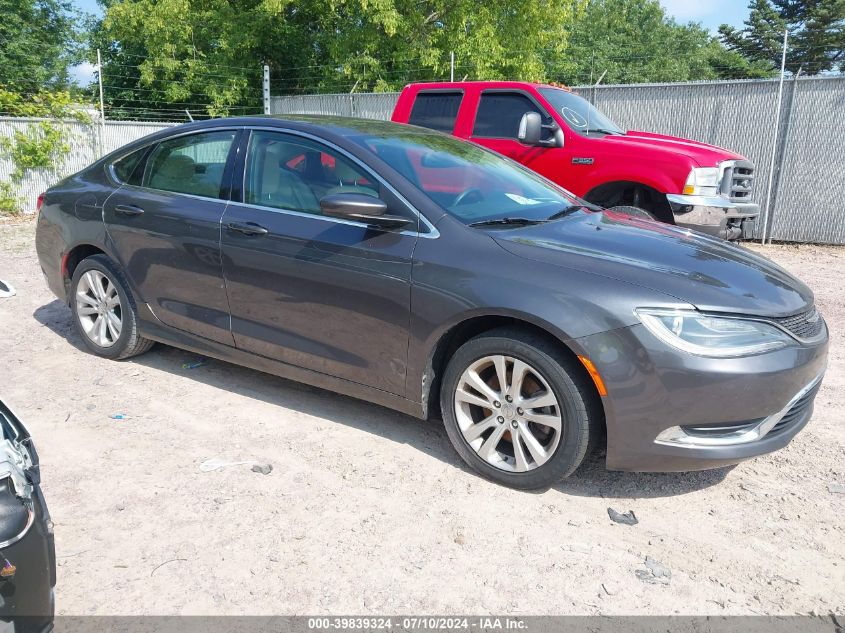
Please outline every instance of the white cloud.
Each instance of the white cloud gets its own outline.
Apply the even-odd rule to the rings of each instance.
[[[71,67],[69,71],[70,75],[71,81],[81,86],[86,86],[93,82],[96,77],[95,75],[96,65],[89,62],[84,62],[76,66]]]

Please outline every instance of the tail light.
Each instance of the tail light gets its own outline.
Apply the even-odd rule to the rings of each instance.
[[[42,193],[38,195],[36,205],[36,213],[40,213],[44,200],[45,194],[46,193]]]

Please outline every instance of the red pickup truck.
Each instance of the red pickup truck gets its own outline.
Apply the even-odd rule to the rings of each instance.
[[[586,100],[566,88],[525,82],[494,81],[486,82],[428,83],[407,85],[401,93],[391,120],[422,126],[462,137],[514,159],[591,203],[650,216],[655,219],[730,239],[751,238],[760,207],[750,201],[754,177],[754,165],[736,153],[711,145],[665,135],[623,130]]]

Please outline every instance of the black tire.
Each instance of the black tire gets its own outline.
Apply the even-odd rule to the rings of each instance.
[[[144,353],[154,345],[154,341],[141,337],[138,330],[137,308],[126,281],[118,266],[105,255],[100,254],[91,256],[81,261],[77,266],[72,277],[69,304],[74,317],[75,327],[86,346],[96,355],[115,360],[124,359]],[[108,278],[109,282],[114,285],[120,300],[121,319],[122,325],[119,335],[111,346],[101,346],[94,342],[84,329],[78,311],[76,297],[82,276],[93,269]]]
[[[551,338],[523,329],[507,327],[495,329],[471,339],[459,348],[451,358],[444,374],[440,395],[441,411],[448,435],[457,452],[466,463],[487,478],[510,487],[526,490],[547,488],[572,474],[581,464],[601,435],[603,413],[597,393],[582,369],[559,347],[560,343]],[[563,424],[557,447],[545,463],[525,472],[507,472],[483,460],[464,438],[455,413],[455,392],[465,370],[476,361],[492,355],[502,355],[523,361],[538,371],[546,381],[557,399]]]

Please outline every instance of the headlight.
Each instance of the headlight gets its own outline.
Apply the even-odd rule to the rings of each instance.
[[[669,345],[695,355],[724,358],[751,355],[784,347],[795,342],[788,334],[772,325],[764,322],[739,318],[712,316],[692,311],[652,309],[637,309],[637,315],[650,332]]]
[[[717,196],[719,193],[719,180],[720,170],[716,167],[708,167],[704,168],[696,168],[692,169],[687,179],[682,193],[686,195]]]

